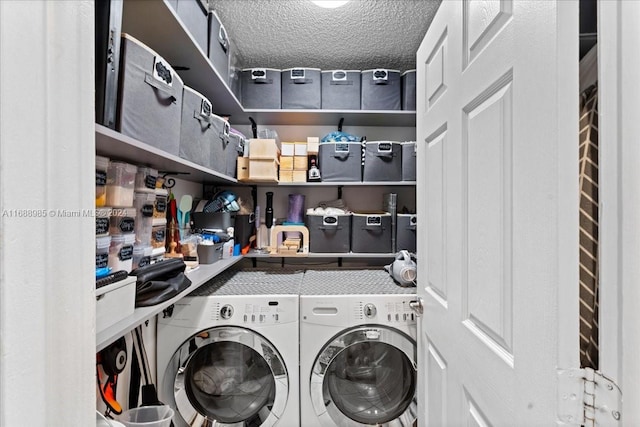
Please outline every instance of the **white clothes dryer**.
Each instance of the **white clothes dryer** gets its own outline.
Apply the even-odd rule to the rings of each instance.
[[[299,351],[297,339],[299,327],[299,290],[303,275],[303,271],[243,269],[235,268],[220,275],[176,303],[172,315],[158,320],[157,341],[158,391],[160,400],[175,409],[174,424],[178,427],[232,426],[237,427],[299,427]]]
[[[304,427],[350,427],[363,426],[407,427],[417,425],[417,375],[416,318],[409,304],[415,297],[415,288],[401,288],[382,270],[340,270],[307,270],[301,287],[300,304],[300,339],[301,417]]]

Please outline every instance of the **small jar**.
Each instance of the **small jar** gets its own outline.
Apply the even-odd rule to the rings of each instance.
[[[151,262],[152,248],[150,245],[142,246],[138,245],[134,245],[133,252],[132,265],[132,269],[136,270],[135,269],[149,265]]]
[[[168,201],[168,190],[164,189],[156,189],[155,192],[156,199],[154,205],[153,218],[166,218]]]
[[[155,190],[158,172],[157,170],[149,167],[142,166],[138,166],[136,175],[135,186],[135,191],[140,191]]]
[[[146,246],[151,244],[151,237],[153,220],[154,206],[156,198],[154,191],[147,191],[143,192],[135,192],[134,197],[134,207],[136,211],[135,224],[136,245]]]
[[[110,229],[110,220],[111,208],[96,208],[95,213],[96,237],[108,236]]]
[[[106,204],[112,207],[129,207],[133,205],[133,198],[135,179],[137,170],[136,166],[124,162],[114,161],[110,161],[107,173]]]
[[[154,225],[152,226],[151,243],[152,248],[165,248],[166,236],[167,231],[166,222],[166,218],[164,221],[160,221],[160,223],[154,222]]]
[[[108,266],[109,255],[109,251],[111,240],[111,236],[96,237],[96,254],[95,256],[96,272],[100,271],[104,271]]]
[[[136,208],[112,208],[110,215],[110,225],[109,232],[111,235],[124,234],[133,234],[135,231]]]
[[[115,235],[111,236],[111,243],[109,248],[108,263],[109,267],[111,267],[113,272],[123,270],[130,272],[132,269],[133,247],[135,240],[135,234],[122,234],[120,235]]]
[[[107,172],[109,164],[109,158],[104,157],[100,156],[95,156],[95,178],[96,182],[95,195],[95,207],[102,207],[106,205],[106,194],[107,176]]]

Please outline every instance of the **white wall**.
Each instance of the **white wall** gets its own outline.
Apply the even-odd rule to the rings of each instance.
[[[94,27],[93,2],[89,0],[72,1],[0,1],[0,212],[0,426],[89,426],[95,422],[95,274],[94,268],[95,224],[93,216],[81,214],[94,208]]]

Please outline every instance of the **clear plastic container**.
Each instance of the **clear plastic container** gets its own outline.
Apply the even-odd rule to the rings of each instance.
[[[113,207],[131,207],[133,204],[133,199],[135,179],[137,171],[137,167],[128,163],[116,161],[110,161],[107,173],[106,198],[106,205]]]
[[[136,175],[135,186],[135,191],[155,190],[158,173],[158,170],[148,167],[142,166],[138,166]]]
[[[167,232],[166,219],[163,223],[155,225],[154,224],[152,228],[151,243],[152,248],[165,248],[166,236]]]
[[[109,165],[109,158],[104,157],[100,156],[95,156],[95,175],[96,179],[95,198],[95,207],[102,207],[106,205],[106,196],[107,174],[108,169]]]
[[[151,238],[153,218],[154,208],[156,196],[154,191],[137,192],[134,195],[134,207],[136,211],[135,227],[136,245],[151,245]]]
[[[163,405],[161,406],[145,406],[127,410],[119,417],[119,421],[128,427],[169,427],[171,423],[174,413],[173,409],[167,405]]]
[[[112,208],[110,215],[110,223],[109,232],[111,235],[122,234],[132,234],[135,232],[136,214],[136,208],[130,207],[132,208]]]
[[[102,237],[96,237],[96,257],[95,255],[96,270],[103,269],[108,267],[109,254],[109,250],[111,242],[111,236],[104,236]]]
[[[142,246],[138,245],[134,245],[133,252],[132,265],[132,269],[134,269],[148,265],[151,263],[151,257],[153,248],[149,245]]]
[[[108,236],[110,231],[110,222],[111,208],[107,207],[102,208],[97,208],[95,211],[96,235],[96,237]]]
[[[129,272],[132,270],[133,262],[133,251],[135,239],[135,235],[133,234],[128,234],[112,235],[108,253],[108,266],[111,267],[113,272],[123,270]]]
[[[166,218],[167,211],[168,205],[168,190],[164,189],[155,189],[156,200],[154,205],[153,218]]]

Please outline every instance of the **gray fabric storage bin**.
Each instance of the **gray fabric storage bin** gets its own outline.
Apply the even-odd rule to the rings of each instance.
[[[319,146],[318,162],[322,181],[334,182],[339,181],[362,181],[362,145],[358,142],[323,142]]]
[[[201,48],[202,52],[206,55],[208,51],[208,42],[209,38],[208,33],[208,11],[201,2],[200,0],[177,0],[175,7],[178,16],[197,44]]]
[[[212,169],[217,172],[226,175],[228,167],[226,158],[227,154],[227,149],[230,144],[230,126],[228,122],[222,118],[212,113],[211,120],[211,125],[213,138],[211,142],[211,161]]]
[[[219,137],[218,131],[212,124],[213,119],[212,106],[209,100],[203,95],[189,87],[184,86],[183,96],[182,117],[180,129],[180,139],[179,156],[200,165],[213,169],[212,156],[212,142]]]
[[[416,181],[416,159],[417,155],[416,148],[416,141],[412,142],[402,142],[402,181]]]
[[[228,84],[229,78],[230,56],[230,44],[227,33],[224,27],[216,13],[213,10],[209,15],[209,22],[208,29],[209,33],[208,53],[208,57],[215,70],[217,71],[222,81]]]
[[[228,144],[224,147],[226,167],[225,165],[225,175],[236,178],[237,173],[237,161],[238,157],[243,155],[245,144],[245,140],[242,136],[232,132],[230,132],[229,135]]]
[[[281,70],[277,69],[263,68],[248,68],[242,70],[241,77],[241,100],[242,104],[245,109],[281,109]]]
[[[283,70],[282,69],[281,89],[282,93],[281,104],[283,109],[320,109],[321,105],[321,74],[320,69],[312,68],[292,68]]]
[[[416,245],[417,215],[413,214],[397,214],[396,222],[397,226],[396,241],[397,251],[406,250],[416,253]]]
[[[402,96],[402,109],[405,110],[416,111],[416,70],[409,70],[404,72],[401,76]]]
[[[361,86],[361,70],[332,70],[321,72],[322,83],[321,86],[321,103],[322,109],[343,110],[360,110]]]
[[[391,231],[391,214],[387,213],[374,213],[370,214],[362,213],[354,213],[352,217],[352,229],[351,250],[355,253],[388,253],[392,252]]]
[[[363,181],[402,181],[402,146],[400,142],[386,141],[366,141],[365,148],[363,176]]]
[[[238,100],[241,100],[241,82],[242,70],[240,67],[240,60],[238,52],[234,44],[230,40],[230,50],[229,54],[230,58],[229,73],[229,80],[228,85],[231,92],[235,95]]]
[[[309,231],[309,251],[313,253],[346,253],[350,252],[351,221],[351,214],[331,215],[312,214],[306,216],[306,225]]]
[[[126,135],[139,140],[176,156],[179,154],[180,136],[180,126],[182,110],[183,82],[167,61],[141,42],[127,34],[122,34],[120,81],[117,130]]]
[[[375,69],[362,71],[361,76],[361,110],[401,110],[401,77],[399,70]]]

